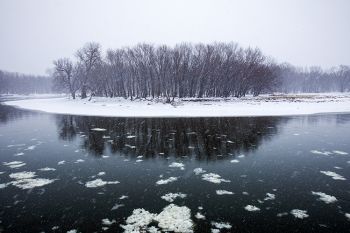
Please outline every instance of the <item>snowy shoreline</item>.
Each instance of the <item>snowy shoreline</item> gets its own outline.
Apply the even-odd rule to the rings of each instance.
[[[341,113],[350,112],[350,93],[335,93],[307,94],[303,94],[273,95],[263,95],[258,97],[230,98],[222,99],[218,98],[202,99],[193,99],[187,98],[181,99],[177,99],[171,104],[167,104],[160,100],[126,100],[122,98],[116,98],[94,97],[90,102],[87,98],[83,100],[79,99],[73,100],[66,97],[53,98],[25,99],[1,102],[3,104],[20,108],[59,114],[116,117],[228,117],[251,116],[270,116],[301,115],[327,113]]]

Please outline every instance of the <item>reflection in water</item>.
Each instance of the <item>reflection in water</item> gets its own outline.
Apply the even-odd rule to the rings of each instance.
[[[13,121],[19,119],[37,114],[36,112],[29,111],[15,108],[11,106],[2,105],[0,102],[0,124],[5,124],[9,122],[9,121]]]
[[[79,135],[82,141],[82,147],[94,155],[100,156],[108,150],[114,153],[127,154],[133,156],[153,157],[159,155],[180,157],[181,156],[194,156],[199,159],[216,159],[220,157],[253,151],[261,144],[263,140],[268,140],[277,133],[278,125],[288,120],[288,118],[274,117],[234,118],[165,118],[161,119],[149,118],[108,118],[76,116],[57,116],[57,123],[60,139],[71,141]],[[106,129],[105,131],[93,131],[91,129],[96,127]]]

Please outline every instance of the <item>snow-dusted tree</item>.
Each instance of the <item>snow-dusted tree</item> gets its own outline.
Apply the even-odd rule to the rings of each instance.
[[[54,61],[54,71],[53,73],[55,89],[64,90],[68,91],[71,95],[73,99],[75,99],[77,90],[79,89],[78,76],[74,66],[72,62],[67,58],[64,58]]]

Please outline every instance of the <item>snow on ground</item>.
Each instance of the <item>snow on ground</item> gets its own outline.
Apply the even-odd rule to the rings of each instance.
[[[342,176],[334,172],[330,171],[320,171],[320,173],[324,174],[324,175],[332,177],[332,179],[337,180],[345,180],[347,179]]]
[[[182,198],[180,199],[186,198],[187,195],[183,193],[179,192],[177,193],[168,193],[160,197],[166,201],[171,202],[172,202],[177,198]]]
[[[264,95],[259,97],[229,98],[225,99],[215,98],[208,98],[203,101],[193,101],[193,99],[186,99],[176,100],[175,104],[165,104],[160,101],[142,100],[136,100],[132,101],[121,98],[115,98],[95,97],[91,101],[78,99],[74,100],[66,98],[30,99],[3,102],[7,105],[16,106],[22,108],[43,111],[53,113],[79,115],[106,116],[133,117],[194,117],[205,116],[209,117],[222,116],[261,116],[290,115],[311,114],[333,112],[350,112],[350,93],[324,93],[322,94]]]
[[[299,218],[301,219],[309,217],[309,215],[308,215],[306,210],[294,209],[290,212],[295,218]]]
[[[337,198],[333,196],[325,194],[326,193],[320,192],[316,192],[312,191],[312,194],[320,197],[319,199],[323,201],[327,204],[333,203],[337,201]]]

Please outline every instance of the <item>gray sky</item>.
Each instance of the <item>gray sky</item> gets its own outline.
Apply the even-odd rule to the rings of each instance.
[[[86,43],[92,41],[101,43],[103,49],[134,45],[140,42],[147,42],[173,45],[180,42],[237,42],[243,46],[260,47],[265,54],[273,57],[279,62],[289,62],[298,66],[306,66],[317,65],[327,68],[340,64],[350,64],[350,0],[344,0],[178,0],[60,0],[0,0],[0,69],[25,73],[45,74],[46,69],[52,67],[52,60],[62,57],[72,57],[75,51]]]

